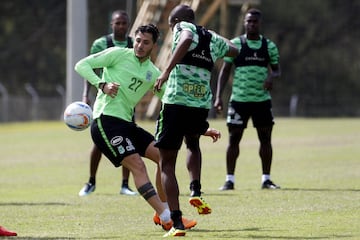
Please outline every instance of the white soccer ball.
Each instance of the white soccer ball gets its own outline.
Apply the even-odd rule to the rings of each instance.
[[[67,106],[64,112],[64,121],[67,126],[71,129],[76,131],[80,131],[84,130],[89,127],[93,119],[92,109],[89,105],[85,103],[80,101],[77,101],[72,103]]]

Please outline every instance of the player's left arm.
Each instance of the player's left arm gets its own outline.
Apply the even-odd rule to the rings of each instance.
[[[264,89],[268,91],[272,90],[274,80],[275,80],[279,79],[281,75],[281,71],[279,59],[279,52],[275,44],[272,42],[268,40],[268,51],[270,59],[270,61],[268,69],[268,74],[266,79],[264,82]]]
[[[264,89],[268,91],[272,90],[273,88],[273,84],[274,80],[279,79],[281,75],[280,63],[276,64],[270,64],[267,78],[264,83]]]

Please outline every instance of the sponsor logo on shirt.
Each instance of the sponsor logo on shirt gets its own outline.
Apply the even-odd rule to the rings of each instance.
[[[204,53],[204,50],[202,50],[201,55],[199,54],[193,53],[192,56],[194,58],[196,58],[207,61],[207,62],[211,62],[211,59],[206,57]]]
[[[152,72],[151,71],[147,71],[146,76],[146,81],[151,81],[152,77]]]
[[[265,58],[262,58],[258,57],[256,52],[254,52],[254,55],[249,57],[245,57],[245,61],[265,61]]]
[[[122,136],[116,136],[112,138],[111,141],[110,140],[112,146],[115,146],[120,144],[121,142],[122,144],[123,138]]]

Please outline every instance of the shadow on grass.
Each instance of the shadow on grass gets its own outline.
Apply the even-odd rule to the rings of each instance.
[[[204,192],[203,191],[201,196],[227,196],[238,195],[238,192],[235,190],[230,190],[232,191],[228,191],[224,192],[225,191],[220,191],[217,193],[212,192],[210,193]],[[190,192],[188,193],[180,193],[180,196],[185,197],[183,196],[187,197],[190,197]]]
[[[16,236],[18,237],[14,237],[0,238],[3,239],[18,239],[35,240],[56,240],[54,239],[59,240],[63,240],[67,239],[65,240],[74,239],[79,239],[77,238],[61,237],[32,237],[20,236]]]
[[[113,236],[105,237],[101,236],[103,237],[91,237],[86,239],[97,239],[97,240],[99,239],[131,239],[131,236],[129,236],[126,238],[126,237],[124,238],[124,236]],[[149,238],[148,234],[147,236],[144,237],[144,239]]]
[[[226,238],[235,239],[290,239],[288,240],[295,239],[339,239],[352,238],[355,236],[351,235],[338,235],[318,236],[314,236],[310,237],[306,236],[280,236],[268,235],[254,234],[242,235],[243,232],[266,232],[270,231],[268,229],[252,228],[246,228],[244,229],[236,229],[216,230],[196,229],[192,229],[191,232],[206,233],[211,233],[211,238],[215,237],[218,239],[228,239]],[[217,233],[221,234],[219,236],[215,236],[216,232]],[[190,232],[189,235],[191,234]]]
[[[53,202],[40,202],[36,203],[28,202],[10,202],[8,203],[0,203],[0,206],[62,206],[71,205],[67,203]]]
[[[272,191],[278,192],[285,191],[300,191],[319,192],[360,192],[360,189],[340,189],[320,188],[309,189],[301,188],[282,188],[280,189],[273,190],[265,189],[258,189],[259,192],[260,191],[265,191],[263,192]],[[256,191],[258,191],[255,189],[240,189],[238,190],[234,189],[236,190],[224,191],[220,191],[217,193],[212,192],[210,193],[203,192],[204,197],[205,195],[210,196],[227,196],[238,195],[239,192]],[[180,196],[189,196],[189,193],[181,193]]]
[[[250,235],[243,238],[250,239],[290,239],[288,240],[295,239],[341,239],[348,238],[352,238],[355,236],[345,235],[338,235],[320,236],[309,237],[299,236],[275,236],[263,235],[265,236],[257,235]]]
[[[296,188],[283,188],[278,191],[312,191],[316,192],[318,191],[320,192],[324,191],[335,192],[356,192],[360,191],[360,189],[327,189],[329,188],[323,189],[315,189],[317,188],[312,189]]]

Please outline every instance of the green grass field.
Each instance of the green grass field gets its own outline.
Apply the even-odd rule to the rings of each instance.
[[[184,215],[189,218],[195,218],[199,225],[187,232],[186,239],[360,239],[360,119],[300,119],[278,118],[273,133],[274,159],[272,169],[273,181],[282,186],[281,190],[272,191],[260,189],[261,169],[258,153],[258,143],[255,131],[251,124],[245,133],[241,146],[241,156],[238,160],[236,172],[236,190],[225,192],[217,191],[225,179],[225,150],[227,143],[227,132],[224,120],[212,120],[210,125],[222,131],[222,137],[218,143],[214,143],[208,138],[201,138],[203,157],[202,183],[204,199],[212,205],[213,213],[207,216],[199,216],[194,208],[187,203],[189,178],[185,167],[184,148],[180,153],[177,164],[177,174],[181,192],[180,203]],[[161,239],[164,231],[152,222],[153,211],[140,196],[130,197],[119,194],[121,171],[113,167],[107,159],[103,158],[97,176],[97,189],[92,195],[80,198],[78,192],[88,178],[89,151],[92,144],[89,131],[77,132],[70,130],[61,122],[34,122],[35,123],[0,124],[0,224],[18,233],[18,239]],[[138,123],[151,132],[155,131],[154,122],[148,121]],[[154,179],[155,165],[146,160],[150,176]],[[129,184],[134,188],[132,177]]]

